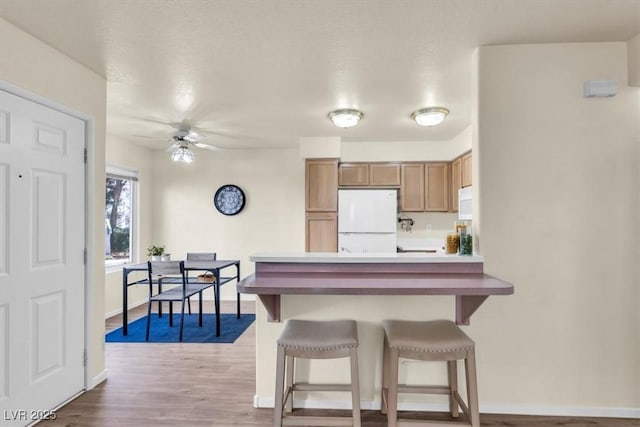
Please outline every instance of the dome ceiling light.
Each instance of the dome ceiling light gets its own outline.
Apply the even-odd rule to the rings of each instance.
[[[192,150],[189,149],[186,142],[183,141],[175,150],[171,155],[171,159],[175,162],[192,163],[195,157],[195,155]]]
[[[341,128],[349,128],[355,126],[362,119],[364,115],[361,111],[353,109],[341,109],[332,111],[328,114],[328,118],[331,119],[334,125]]]
[[[449,111],[447,108],[441,107],[430,107],[428,108],[420,109],[412,113],[410,117],[415,120],[418,125],[423,126],[434,126],[440,124],[445,118],[448,115]]]

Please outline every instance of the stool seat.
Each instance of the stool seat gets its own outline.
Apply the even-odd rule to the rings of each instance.
[[[420,321],[384,320],[383,325],[388,341],[388,345],[392,348],[421,352],[444,353],[453,352],[468,351],[474,349],[474,342],[457,326],[450,320]]]
[[[357,325],[355,321],[351,320],[325,321],[312,321],[306,320],[293,319],[289,320],[277,342],[278,346],[290,349],[315,352],[318,351],[328,351],[358,347]]]

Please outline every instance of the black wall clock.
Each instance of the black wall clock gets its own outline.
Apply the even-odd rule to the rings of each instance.
[[[244,208],[245,202],[245,195],[242,189],[235,185],[229,184],[228,185],[224,185],[217,190],[214,196],[214,205],[219,212],[225,215],[236,215]]]

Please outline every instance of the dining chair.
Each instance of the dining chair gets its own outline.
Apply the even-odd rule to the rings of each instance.
[[[145,340],[149,341],[151,309],[153,302],[158,302],[159,306],[164,302],[169,302],[169,326],[173,326],[173,302],[181,301],[181,317],[179,339],[181,342],[183,337],[184,321],[185,301],[191,296],[198,294],[200,306],[199,319],[199,325],[201,328],[203,323],[202,302],[202,291],[208,287],[214,286],[212,283],[204,283],[197,287],[189,287],[184,267],[184,261],[148,261],[149,297]],[[158,292],[154,294],[152,285],[155,281],[158,285]],[[172,285],[178,285],[164,290],[161,288],[167,284]]]
[[[186,261],[215,261],[217,256],[215,252],[211,253],[201,252],[187,252],[186,257]],[[189,278],[189,273],[187,270],[187,280],[189,288],[195,288],[206,285],[209,282],[199,282],[198,278]],[[191,314],[190,298],[187,298],[187,303],[188,313]],[[212,283],[205,287],[212,287]],[[215,291],[214,293],[214,300],[215,298]]]

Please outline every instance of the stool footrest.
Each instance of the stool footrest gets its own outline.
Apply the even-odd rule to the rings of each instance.
[[[423,386],[415,385],[399,385],[397,389],[401,393],[416,393],[439,394],[450,394],[451,391],[449,387],[445,386],[439,386],[421,385]]]
[[[348,392],[352,390],[351,385],[347,384],[319,384],[301,383],[297,383],[293,385],[293,391],[343,391]]]
[[[426,427],[444,427],[467,426],[472,426],[468,422],[462,421],[442,421],[420,420],[398,419],[397,422],[397,427],[419,427],[417,426]]]
[[[310,416],[285,416],[282,420],[282,426],[300,426],[331,427],[344,427],[353,425],[353,419],[350,417],[332,417]]]

